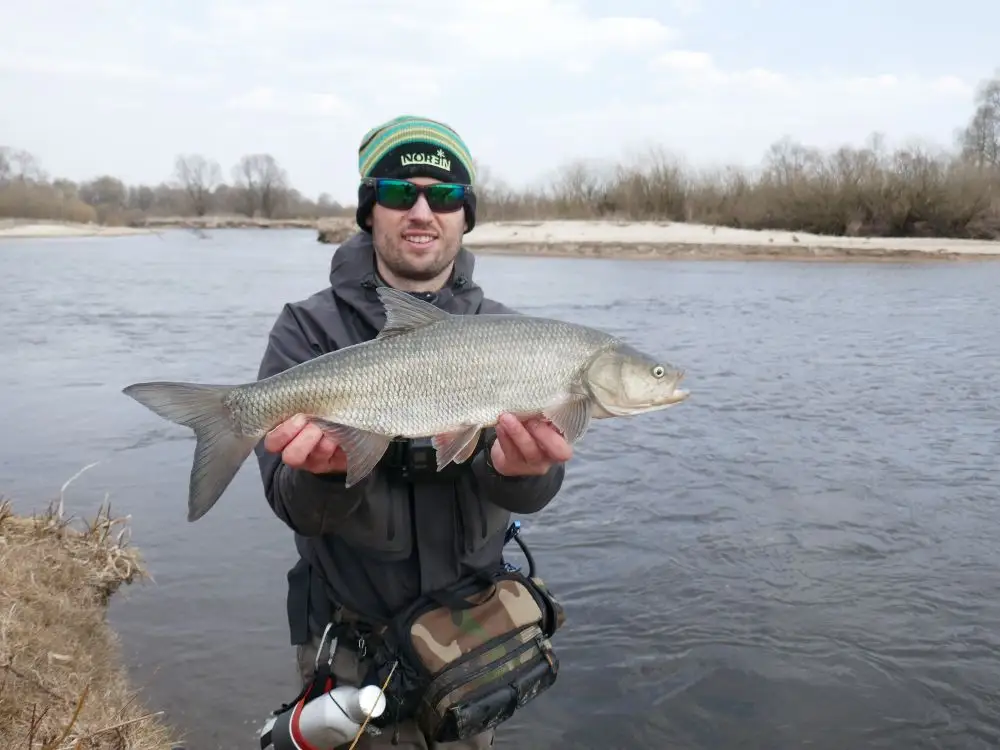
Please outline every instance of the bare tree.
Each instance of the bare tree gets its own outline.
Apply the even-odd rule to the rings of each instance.
[[[980,167],[988,166],[1000,167],[1000,72],[995,76],[981,85],[976,98],[976,108],[969,123],[959,134],[958,139],[963,158]]]
[[[244,194],[245,213],[250,217],[259,212],[264,218],[273,218],[278,209],[284,204],[288,191],[288,176],[271,154],[252,154],[242,157],[233,170],[233,182]]]
[[[208,212],[211,202],[213,191],[222,181],[222,173],[221,168],[215,160],[206,159],[203,155],[194,154],[176,156],[174,174],[187,196],[192,210],[196,216],[203,216]]]
[[[104,175],[79,185],[79,195],[82,200],[92,206],[120,210],[127,207],[128,190],[121,180],[113,176]]]
[[[46,176],[35,156],[27,151],[4,146],[0,146],[0,184],[14,181],[25,182],[41,182],[45,180]]]
[[[13,172],[13,166],[11,163],[10,156],[11,148],[4,146],[0,146],[0,186],[7,184],[11,180]]]

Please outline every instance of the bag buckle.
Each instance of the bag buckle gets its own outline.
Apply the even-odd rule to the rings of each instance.
[[[403,468],[404,476],[408,479],[437,473],[436,452],[430,439],[411,439],[404,455]]]

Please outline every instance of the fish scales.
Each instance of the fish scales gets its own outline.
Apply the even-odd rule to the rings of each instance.
[[[233,407],[240,416],[238,429],[246,435],[263,435],[272,424],[298,413],[316,414],[333,422],[392,436],[415,437],[436,435],[470,424],[492,425],[501,412],[532,413],[566,399],[571,384],[579,380],[584,364],[597,350],[613,341],[609,335],[569,323],[527,316],[458,316],[432,324],[407,335],[376,340],[362,346],[352,346],[254,384],[238,387],[233,394]]]

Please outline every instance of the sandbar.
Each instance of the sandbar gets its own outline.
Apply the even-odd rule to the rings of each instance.
[[[1000,258],[1000,241],[930,238],[828,236],[801,232],[751,230],[682,222],[581,221],[519,221],[482,223],[466,236],[465,245],[479,253],[510,253],[546,256],[628,258],[820,260],[877,259],[896,260],[903,258],[926,259]]]
[[[56,238],[67,237],[113,237],[150,234],[156,231],[148,228],[62,222],[28,222],[4,220],[0,220],[0,239]]]

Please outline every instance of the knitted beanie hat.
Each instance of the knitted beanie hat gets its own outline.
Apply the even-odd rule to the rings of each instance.
[[[475,179],[475,170],[471,154],[461,137],[446,124],[424,117],[403,115],[370,129],[361,140],[358,159],[359,173],[362,178],[406,178],[420,176],[472,185]],[[361,184],[358,193],[357,223],[364,231],[371,231],[366,222],[374,203],[374,188]],[[475,196],[470,190],[465,207],[468,232],[475,224]]]

